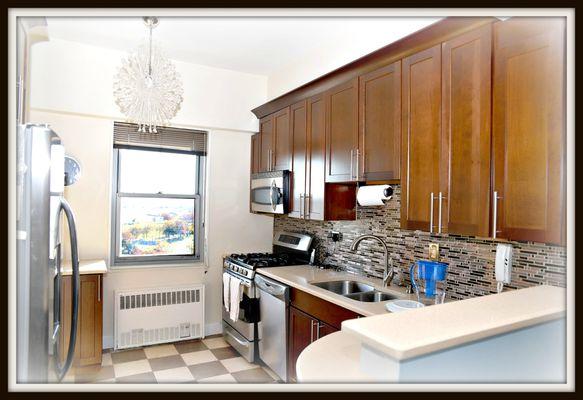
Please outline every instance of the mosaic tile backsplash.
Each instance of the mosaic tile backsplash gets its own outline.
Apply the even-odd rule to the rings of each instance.
[[[356,252],[350,251],[350,245],[355,238],[363,234],[377,235],[387,243],[393,260],[393,264],[401,274],[405,284],[409,284],[409,268],[416,260],[428,258],[428,243],[437,243],[440,247],[440,261],[448,263],[447,294],[451,299],[460,299],[496,293],[496,284],[494,270],[496,243],[511,243],[514,249],[513,257],[512,282],[505,286],[505,290],[521,288],[542,284],[566,287],[566,247],[528,242],[511,242],[482,238],[404,230],[400,230],[400,186],[394,185],[394,197],[383,206],[358,208],[356,221],[316,221],[295,219],[287,216],[274,216],[274,231],[284,230],[313,234],[316,240],[316,252],[318,264],[332,267],[358,275],[379,278],[383,277],[383,249],[377,242],[368,240],[363,241]],[[327,237],[332,230],[342,233],[342,240],[335,243]]]

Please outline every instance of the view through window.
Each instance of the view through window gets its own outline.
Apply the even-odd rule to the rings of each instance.
[[[171,152],[159,150],[123,148],[116,148],[115,153],[117,170],[116,176],[115,217],[115,262],[119,264],[141,262],[179,261],[198,259],[200,255],[199,242],[200,221],[201,165],[200,155],[181,152]]]

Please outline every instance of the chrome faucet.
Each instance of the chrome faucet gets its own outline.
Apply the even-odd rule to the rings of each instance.
[[[373,239],[379,242],[383,246],[384,250],[384,260],[385,268],[383,276],[383,286],[385,287],[389,285],[392,280],[394,276],[395,272],[392,262],[392,258],[389,258],[389,252],[387,244],[379,237],[374,235],[369,234],[365,234],[356,238],[352,243],[350,249],[352,252],[356,251],[361,241],[368,239]]]

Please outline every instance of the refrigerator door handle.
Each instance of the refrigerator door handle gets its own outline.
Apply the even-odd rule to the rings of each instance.
[[[79,299],[80,276],[79,270],[78,246],[75,220],[74,215],[68,202],[62,197],[59,208],[59,216],[62,210],[65,214],[67,221],[70,238],[72,273],[71,297],[72,301],[71,310],[71,326],[69,342],[65,363],[61,365],[59,351],[59,340],[55,340],[55,366],[58,380],[61,381],[69,369],[73,361],[76,342],[78,323]],[[60,291],[61,277],[60,254],[60,244],[57,255],[57,276],[55,280],[55,290],[54,311],[56,326],[55,331],[60,328],[60,319],[61,297]]]

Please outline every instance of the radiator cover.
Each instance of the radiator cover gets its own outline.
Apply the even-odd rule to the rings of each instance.
[[[196,284],[196,285],[119,290],[115,290],[115,350],[191,339],[204,337],[204,284]]]

